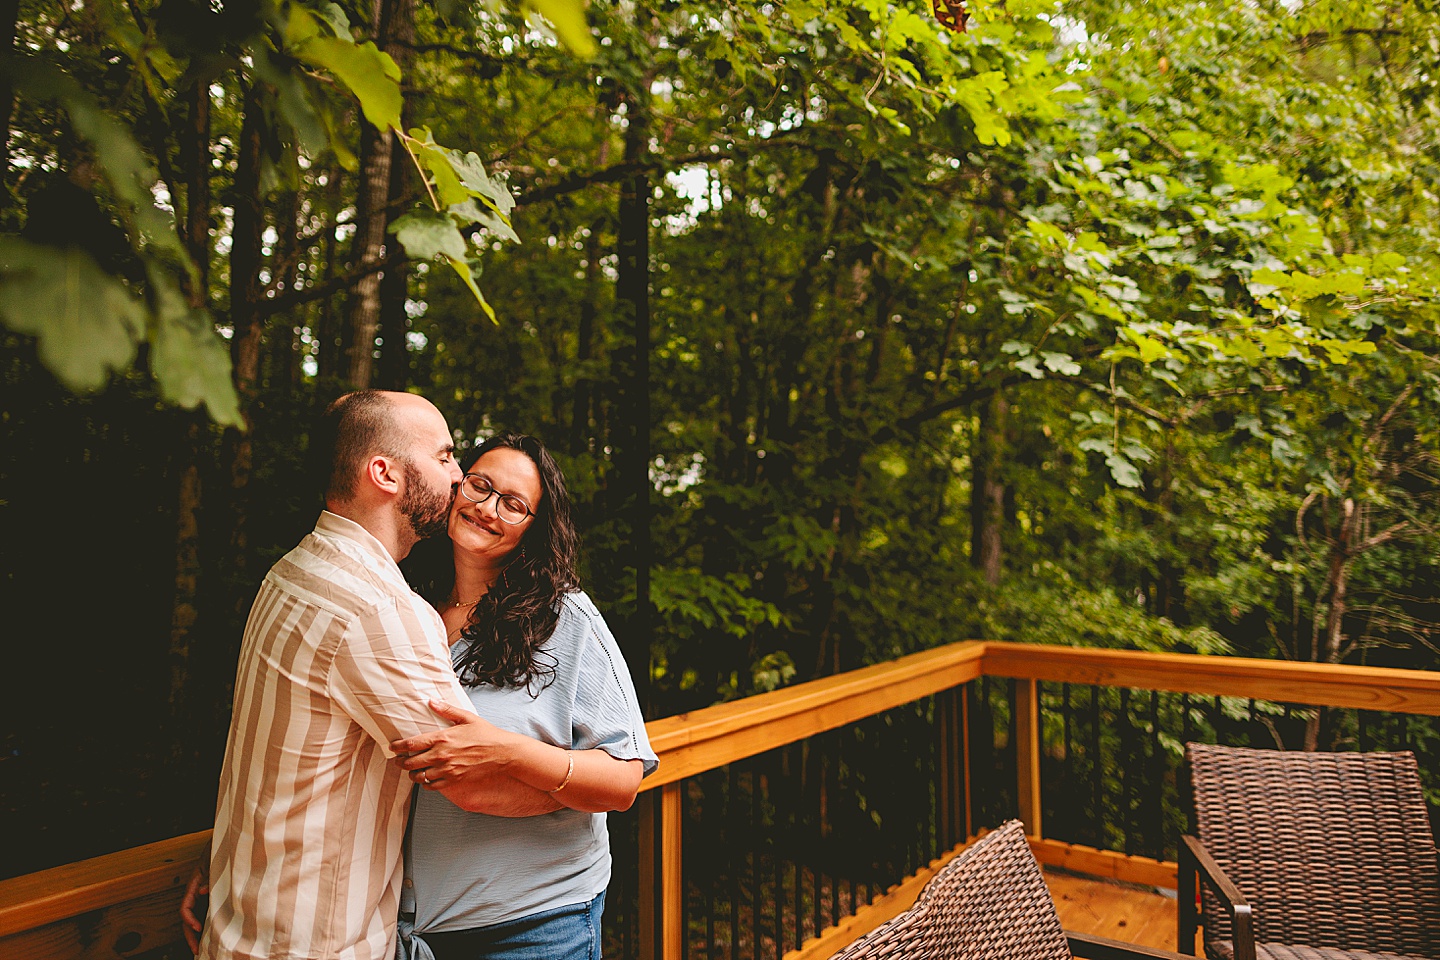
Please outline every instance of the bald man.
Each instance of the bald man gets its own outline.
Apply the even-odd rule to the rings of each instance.
[[[237,673],[234,708],[220,782],[209,872],[210,903],[197,954],[206,960],[289,960],[325,957],[340,960],[389,960],[393,955],[402,876],[402,845],[412,786],[403,771],[389,761],[388,743],[434,730],[439,722],[427,702],[442,701],[468,711],[471,703],[453,673],[441,617],[409,588],[397,565],[419,539],[443,533],[460,472],[446,420],[430,402],[411,394],[361,390],[333,403],[311,444],[328,466],[325,506],[313,531],[270,570],[257,595],[244,634]],[[193,948],[198,925],[190,906],[206,881],[196,877],[182,912]]]

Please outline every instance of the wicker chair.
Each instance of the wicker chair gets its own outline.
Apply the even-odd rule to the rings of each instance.
[[[1191,743],[1186,745],[1196,836],[1183,837],[1180,852],[1179,949],[1195,953],[1197,875],[1200,883],[1205,952],[1214,960],[1440,960],[1440,865],[1412,753],[1326,754],[1232,748]]]
[[[927,883],[913,907],[843,949],[832,960],[877,960],[894,957],[909,960],[1069,960],[1076,956],[1110,960],[1125,958],[1157,958],[1183,960],[1178,954],[1147,949],[1107,939],[1063,932],[1042,874],[1018,821],[1010,821],[967,848]]]

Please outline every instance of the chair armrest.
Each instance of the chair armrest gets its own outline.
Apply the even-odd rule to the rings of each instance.
[[[1180,848],[1179,905],[1179,947],[1194,953],[1195,931],[1195,878],[1197,874],[1202,882],[1221,898],[1231,922],[1233,940],[1234,960],[1256,960],[1252,906],[1198,839],[1189,835],[1182,835]]]
[[[1072,953],[1077,957],[1095,960],[1130,960],[1130,958],[1146,958],[1146,960],[1191,960],[1181,954],[1137,945],[1102,937],[1065,931]]]

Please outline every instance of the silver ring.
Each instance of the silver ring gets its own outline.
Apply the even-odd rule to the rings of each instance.
[[[428,777],[425,774],[421,774],[421,780],[422,784],[429,785],[430,781]]]

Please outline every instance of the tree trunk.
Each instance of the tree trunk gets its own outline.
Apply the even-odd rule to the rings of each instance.
[[[0,183],[0,209],[8,208],[10,199],[9,186],[9,162],[8,147],[9,131],[15,103],[14,89],[5,70],[0,69],[0,176],[5,177]],[[20,0],[0,0],[0,59],[8,60],[13,51]]]
[[[631,640],[625,653],[643,707],[648,716],[652,709],[649,679],[651,618],[649,590],[651,557],[649,477],[650,443],[649,360],[650,356],[649,253],[648,245],[650,181],[647,174],[640,173],[623,182],[618,208],[618,254],[617,301],[621,339],[613,359],[621,421],[615,458],[620,481],[616,485],[623,509],[631,521],[630,546],[636,569],[636,607],[627,633]],[[649,117],[639,102],[642,94],[629,98],[623,160],[628,164],[640,164],[648,153]]]
[[[572,455],[578,456],[589,451],[593,434],[591,425],[593,380],[585,371],[586,366],[594,357],[594,329],[600,291],[600,240],[601,224],[598,220],[591,224],[589,236],[586,241],[585,294],[579,309],[576,345],[576,361],[582,372],[576,377],[571,414],[570,449]]]
[[[1002,533],[1005,511],[1005,487],[1000,477],[1006,449],[1007,400],[998,386],[995,391],[981,406],[977,434],[972,448],[971,533],[971,563],[991,586],[999,585],[1002,568]]]
[[[351,288],[347,320],[348,343],[347,348],[348,380],[354,389],[368,389],[374,378],[375,342],[380,323],[382,272],[377,268],[386,255],[386,230],[390,222],[391,176],[393,148],[391,131],[379,131],[362,119],[360,147],[360,180],[357,193],[357,218],[352,260],[354,266],[365,271]],[[414,46],[405,37],[413,38],[413,0],[377,0],[372,12],[376,44],[398,61],[405,55],[396,39],[404,40],[405,50]]]
[[[409,383],[408,333],[411,323],[406,308],[411,264],[396,243],[396,249],[384,273],[379,290],[379,323],[382,342],[377,384],[384,389],[403,390]],[[384,48],[400,68],[402,77],[409,76],[414,58],[414,0],[389,0],[382,11],[380,30]],[[409,172],[407,151],[397,138],[390,136],[391,156],[385,215],[386,237],[391,236],[387,229],[404,213],[397,202],[404,194],[406,178]],[[402,87],[405,97],[402,109],[403,124],[408,128],[413,111],[410,91]]]
[[[340,378],[343,367],[344,339],[336,313],[336,296],[328,296],[319,303],[315,329],[317,380],[322,384],[328,384]],[[332,219],[338,215],[341,204],[341,169],[336,165],[329,170],[325,187],[327,210],[333,221],[326,231],[322,255],[321,284],[334,278],[338,252],[337,226]],[[329,402],[328,390],[322,390],[319,399],[322,403]]]
[[[257,392],[263,327],[258,310],[260,295],[260,272],[263,262],[262,240],[264,223],[260,191],[262,147],[262,92],[258,81],[253,81],[246,94],[234,188],[230,283],[232,374],[247,426],[245,430],[227,429],[224,439],[222,461],[229,468],[229,554],[233,582],[239,591],[230,598],[235,611],[241,614],[248,599],[248,486],[252,470],[253,402]]]
[[[409,381],[408,338],[410,323],[406,307],[409,289],[410,262],[399,249],[387,265],[379,285],[379,324],[381,343],[377,386],[390,390],[404,390]],[[406,151],[397,139],[392,138],[392,151],[389,196],[398,198],[404,189]],[[395,220],[400,210],[391,207],[386,216],[387,225]]]
[[[186,764],[193,756],[194,737],[185,732],[196,729],[186,691],[191,688],[194,630],[199,618],[199,594],[202,576],[200,511],[202,500],[201,459],[208,432],[204,427],[206,416],[198,410],[181,414],[183,436],[176,499],[175,566],[167,658],[170,669],[169,703],[170,729],[176,733],[171,743],[171,760],[178,765]],[[207,307],[208,291],[210,204],[210,102],[207,84],[197,83],[187,93],[190,120],[180,137],[180,158],[186,180],[183,239],[196,271],[196,280],[186,284],[187,301],[192,310]]]
[[[389,196],[391,153],[388,132],[382,133],[367,124],[362,129],[360,157],[361,170],[357,202],[356,229],[352,259],[355,268],[367,271],[351,286],[346,325],[346,378],[350,387],[363,390],[371,385],[374,362],[374,351],[380,313],[381,272],[375,267],[383,260],[386,222],[385,209]]]

